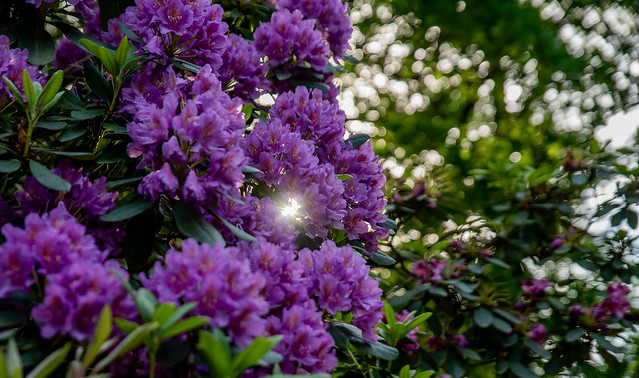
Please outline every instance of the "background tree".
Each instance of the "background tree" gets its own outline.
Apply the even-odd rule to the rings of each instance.
[[[345,88],[342,98],[353,131],[370,133],[389,173],[390,211],[401,227],[383,248],[400,262],[391,269],[378,269],[396,313],[404,309],[433,312],[418,340],[421,347],[406,359],[454,376],[531,375],[564,372],[620,376],[635,352],[632,336],[622,334],[624,349],[611,344],[604,336],[617,336],[636,319],[616,280],[630,283],[637,273],[635,239],[622,230],[595,236],[587,231],[592,222],[611,216],[613,225],[636,229],[636,168],[628,162],[637,157],[634,148],[610,153],[593,138],[593,129],[616,112],[630,109],[638,101],[637,18],[633,2],[587,1],[550,2],[536,1],[451,1],[355,1],[350,15],[355,25],[353,56],[358,59],[340,79]],[[615,199],[593,211],[599,182],[624,177]],[[603,318],[598,313],[613,301],[624,310]]]

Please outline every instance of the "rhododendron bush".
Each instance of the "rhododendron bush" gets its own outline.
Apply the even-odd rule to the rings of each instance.
[[[377,279],[370,276],[370,264],[389,258],[378,251],[378,240],[386,237],[392,224],[383,212],[385,177],[367,138],[346,133],[344,113],[338,107],[332,72],[339,68],[352,31],[345,4],[340,1],[214,2],[203,0],[141,0],[133,2],[49,1],[4,2],[1,9],[13,21],[0,37],[0,103],[2,122],[2,172],[0,276],[4,354],[11,375],[19,365],[34,375],[66,371],[73,376],[106,373],[113,376],[149,375],[226,376],[333,372],[339,361],[333,333],[346,328],[363,351],[391,360],[398,351],[378,341],[376,329],[384,308]]]
[[[584,179],[588,159],[566,161],[537,175],[513,169],[512,185],[499,188],[506,198],[490,226],[500,237],[485,238],[447,231],[432,246],[400,244],[428,216],[445,222],[466,211],[422,182],[388,179],[367,135],[348,132],[335,78],[354,59],[346,53],[353,28],[347,13],[350,5],[339,0],[119,0],[8,0],[0,8],[0,86],[0,376],[94,376],[281,377],[294,374],[419,378],[437,374],[533,374],[527,365],[568,367],[597,345],[605,359],[618,349],[607,340],[630,322],[629,275],[633,272],[622,263],[610,265],[611,274],[589,286],[575,279],[561,282],[524,265],[569,257],[587,267],[609,261],[594,258],[591,235],[571,224],[572,202],[593,179]],[[540,193],[521,181],[545,176]],[[575,184],[569,189],[556,183],[568,180]],[[518,251],[525,242],[536,247]]]

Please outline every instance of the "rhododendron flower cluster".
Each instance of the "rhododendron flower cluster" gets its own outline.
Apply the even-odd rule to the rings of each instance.
[[[59,334],[68,334],[80,340],[87,339],[92,335],[99,315],[104,305],[109,304],[117,315],[128,319],[136,313],[132,300],[114,271],[127,278],[127,274],[114,260],[106,261],[107,253],[98,249],[92,236],[86,234],[85,227],[78,223],[67,211],[62,203],[50,212],[40,216],[34,212],[26,216],[24,229],[6,223],[1,230],[6,242],[0,246],[0,269],[5,273],[0,278],[0,298],[7,298],[17,292],[30,292],[33,285],[43,277],[48,283],[45,289],[43,302],[32,310],[32,318],[40,324],[42,337],[49,338]]]
[[[358,326],[362,329],[364,337],[374,341],[376,337],[372,328],[381,320],[383,304],[380,299],[381,293],[376,281],[368,276],[368,268],[363,258],[355,255],[350,247],[337,247],[333,241],[326,240],[319,251],[313,252],[307,249],[300,251],[300,258],[306,266],[313,283],[311,294],[317,296],[320,307],[334,315],[338,312],[353,311],[353,324]]]
[[[158,56],[166,63],[170,58],[179,57],[200,65],[208,64],[217,70],[222,64],[222,56],[226,43],[227,24],[221,20],[224,11],[220,5],[204,0],[187,1],[183,0],[138,0],[135,7],[129,7],[121,17],[122,21],[145,42],[145,48],[151,53]]]
[[[23,92],[22,78],[23,70],[26,70],[32,81],[43,81],[39,74],[38,67],[27,64],[28,51],[17,48],[13,49],[10,48],[10,41],[8,37],[4,35],[0,35],[0,77],[6,77],[16,86],[19,91]],[[0,101],[6,95],[12,98],[14,97],[4,80],[0,80]]]
[[[333,54],[339,55],[345,52],[349,48],[348,41],[352,32],[351,24],[346,11],[346,5],[340,0],[277,0],[276,5],[278,9],[299,10],[306,18],[315,19],[329,44]]]
[[[185,105],[179,110],[180,98],[171,92],[165,96],[161,108],[154,104],[148,104],[146,109],[140,109],[136,116],[136,121],[128,125],[128,130],[133,142],[129,147],[129,156],[136,157],[142,155],[142,159],[138,167],[149,167],[155,170],[145,177],[140,184],[140,193],[151,196],[155,201],[163,192],[173,196],[180,190],[184,200],[199,205],[211,201],[216,191],[227,191],[240,185],[242,178],[241,169],[245,164],[245,158],[239,143],[244,127],[244,121],[238,101],[232,99],[222,91],[220,83],[211,72],[211,68],[207,64],[195,77],[189,94],[194,98],[186,100]]]
[[[79,169],[72,168],[69,160],[63,160],[58,167],[52,170],[71,184],[71,190],[67,193],[52,191],[44,186],[32,177],[26,177],[23,188],[15,192],[15,198],[21,207],[21,213],[25,216],[30,213],[37,213],[44,212],[57,207],[59,203],[63,203],[70,214],[74,214],[81,223],[87,228],[87,232],[95,238],[96,243],[101,250],[107,251],[112,255],[117,255],[120,250],[118,244],[124,238],[123,231],[116,222],[102,222],[98,217],[116,208],[115,202],[119,195],[117,192],[107,192],[106,187],[106,177],[101,177],[93,181]]]
[[[82,343],[91,338],[106,305],[116,317],[133,322],[147,321],[154,303],[139,302],[145,294],[177,308],[186,303],[196,303],[181,316],[202,316],[203,325],[175,336],[171,341],[197,344],[198,331],[220,329],[235,353],[268,335],[280,341],[273,348],[283,373],[330,373],[337,365],[337,349],[328,324],[336,322],[359,328],[367,343],[377,343],[376,324],[382,319],[382,292],[367,263],[380,240],[388,235],[382,188],[386,180],[370,142],[353,142],[346,133],[344,112],[339,109],[331,74],[324,71],[331,58],[335,64],[347,47],[351,29],[345,4],[338,0],[299,3],[284,1],[258,6],[261,21],[244,28],[242,17],[232,20],[221,6],[205,0],[140,0],[117,16],[93,1],[30,0],[29,10],[59,17],[62,24],[73,15],[73,25],[62,28],[52,66],[87,78],[72,82],[64,74],[55,76],[64,99],[58,108],[40,107],[37,121],[46,119],[44,136],[33,134],[34,117],[16,126],[20,133],[11,142],[20,148],[9,198],[0,199],[3,239],[0,249],[0,300],[23,293],[30,297],[28,326],[36,327],[44,339],[63,337]],[[22,90],[22,70],[45,86],[47,74],[26,63],[28,51],[10,48],[8,37],[0,36],[0,73]],[[156,351],[149,340],[122,358],[134,372],[154,373]],[[158,373],[174,374],[180,369],[207,370],[193,353],[184,364],[159,368]],[[296,79],[301,71],[327,92],[308,89],[281,73],[287,71]],[[261,376],[273,373],[274,365],[250,368],[245,374]],[[2,81],[1,105],[11,107],[11,93]],[[274,105],[266,107],[257,98],[266,93],[277,94]],[[77,40],[88,36],[96,45]],[[294,203],[297,207],[288,213],[284,208]]]

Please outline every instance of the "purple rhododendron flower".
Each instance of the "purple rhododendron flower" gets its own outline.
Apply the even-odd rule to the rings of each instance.
[[[47,282],[44,293],[44,301],[33,308],[31,315],[35,321],[39,323],[42,337],[49,338],[59,334],[71,336],[79,340],[85,340],[91,337],[103,307],[108,304],[112,307],[114,315],[127,319],[136,314],[135,307],[125,288],[113,270],[118,271],[124,278],[129,276],[115,261],[105,261],[108,254],[98,249],[92,236],[88,235],[84,226],[78,223],[75,218],[68,213],[62,202],[54,210],[41,216],[34,212],[26,216],[23,229],[6,223],[2,228],[2,233],[6,240],[0,247],[0,268],[5,273],[0,278],[0,298],[5,298],[18,291],[28,291],[35,282],[34,270],[46,278],[43,282]]]
[[[412,355],[415,351],[419,349],[420,345],[419,345],[417,337],[418,327],[416,327],[409,332],[405,337],[407,339],[411,341],[401,340],[398,343],[398,347],[404,351],[408,355]],[[403,310],[401,314],[395,313],[396,318],[397,322],[404,322],[410,314],[407,310]]]
[[[255,45],[258,51],[267,56],[269,65],[274,67],[291,62],[293,57],[297,58],[297,65],[307,62],[316,70],[322,72],[327,65],[330,52],[329,45],[325,42],[321,31],[315,29],[315,21],[311,19],[304,19],[304,15],[298,10],[291,11],[284,9],[273,13],[270,22],[260,24],[254,33]]]
[[[6,274],[1,277],[2,283],[0,287],[1,297],[7,297],[17,291],[28,291],[30,285],[34,282],[31,270],[35,268],[38,273],[48,276],[60,273],[75,261],[81,261],[89,263],[99,263],[105,260],[108,254],[98,249],[93,238],[86,234],[86,228],[78,223],[74,217],[69,214],[62,203],[56,208],[40,217],[37,213],[30,213],[25,219],[24,228],[17,227],[10,224],[4,225],[1,231],[7,241],[0,246],[0,266]]]
[[[137,34],[145,43],[144,47],[151,53],[160,57],[165,64],[172,58],[177,57],[202,66],[209,65],[217,70],[223,63],[222,57],[226,44],[228,25],[221,20],[224,11],[220,5],[204,0],[136,0],[136,6],[129,7],[120,19],[129,29]]]
[[[44,85],[45,81],[45,76],[40,76],[38,67],[27,64],[27,59],[30,52],[26,49],[22,50],[18,48],[10,49],[10,41],[8,37],[4,35],[0,35],[0,99],[2,101],[5,93],[11,100],[14,96],[2,78],[4,76],[8,78],[16,87],[23,94],[23,70],[26,70],[32,81],[37,81]],[[26,101],[24,94],[22,99]]]
[[[48,211],[63,203],[68,211],[76,216],[87,229],[87,232],[95,238],[98,248],[108,251],[112,255],[117,255],[120,251],[119,243],[124,239],[124,233],[117,222],[104,222],[99,220],[100,216],[116,208],[115,202],[120,194],[116,192],[110,192],[106,190],[107,181],[104,176],[92,181],[88,176],[83,174],[82,168],[74,170],[69,160],[62,160],[53,171],[71,184],[71,191],[63,193],[51,190],[45,187],[32,177],[26,177],[24,184],[24,188],[15,192],[14,197],[22,207],[20,213],[25,216],[31,213],[40,213]]]
[[[226,82],[233,81],[232,87],[234,95],[243,99],[248,100],[255,99],[260,95],[260,91],[268,88],[269,86],[266,76],[269,67],[261,61],[261,54],[258,53],[254,43],[250,43],[244,40],[240,35],[230,34],[223,56],[223,64],[219,72],[219,77],[222,82]]]
[[[300,10],[305,18],[310,18],[316,20],[330,45],[333,54],[339,55],[345,52],[349,47],[348,41],[352,32],[352,25],[348,16],[346,4],[342,3],[342,0],[276,0],[277,9]]]
[[[620,281],[616,280],[610,284],[606,290],[609,296],[609,297],[599,304],[593,307],[592,311],[592,315],[595,319],[606,320],[609,316],[614,316],[618,318],[623,318],[628,312],[631,306],[631,305],[627,297],[631,290]]]
[[[246,164],[246,158],[242,149],[239,145],[244,131],[244,121],[239,100],[230,98],[221,88],[221,84],[212,71],[211,67],[207,65],[202,68],[187,89],[189,89],[189,98],[181,98],[175,93],[164,94],[161,106],[156,103],[143,104],[145,97],[136,97],[140,102],[141,110],[136,113],[134,122],[130,123],[127,129],[133,141],[128,148],[129,155],[133,157],[142,156],[139,168],[148,167],[155,170],[140,182],[139,191],[156,201],[162,193],[171,196],[181,193],[183,199],[196,205],[210,204],[219,192],[229,193],[241,185],[243,177],[241,170]]]
[[[542,295],[546,288],[554,286],[553,282],[549,280],[526,279],[522,281],[522,289],[524,293],[529,295],[534,296]]]
[[[49,338],[59,334],[64,335],[68,334],[78,340],[86,340],[92,337],[103,307],[108,304],[112,308],[113,316],[128,319],[135,317],[137,313],[135,305],[129,294],[114,270],[128,280],[128,275],[116,262],[112,260],[102,264],[91,262],[85,259],[81,259],[68,266],[58,274],[52,276],[45,289],[44,301],[33,309],[31,315],[35,321],[39,323],[42,337]]]
[[[143,285],[155,294],[161,302],[167,302],[194,301],[199,304],[194,310],[195,314],[209,316],[211,328],[224,328],[238,345],[244,347],[265,331],[266,321],[261,317],[268,312],[268,302],[260,295],[267,282],[261,273],[252,271],[247,260],[240,255],[240,249],[233,247],[225,248],[218,244],[214,247],[207,244],[200,244],[192,239],[187,239],[182,242],[181,252],[172,248],[166,254],[164,264],[157,262],[152,273],[147,278],[142,277]]]
[[[332,240],[326,240],[318,251],[312,251],[306,248],[299,252],[299,257],[306,267],[308,276],[314,281],[310,293],[318,298],[318,302],[321,308],[334,315],[339,311],[351,311],[353,315],[352,323],[362,330],[364,338],[373,341],[377,338],[374,332],[376,324],[381,320],[383,304],[381,297],[382,292],[376,280],[369,277],[370,269],[363,258],[357,255],[350,246],[338,247]]]
[[[442,259],[431,258],[427,263],[423,260],[419,260],[414,266],[412,272],[416,275],[422,278],[423,282],[438,282],[443,280],[442,273],[447,266],[447,260]]]
[[[546,327],[542,324],[537,324],[539,325],[534,325],[531,329],[528,334],[528,337],[532,340],[540,344],[543,344],[546,338],[547,334]]]
[[[470,345],[466,338],[463,334],[453,334],[452,332],[446,331],[444,336],[434,336],[427,340],[427,343],[430,349],[437,351],[446,349],[453,348],[457,346],[465,347]]]

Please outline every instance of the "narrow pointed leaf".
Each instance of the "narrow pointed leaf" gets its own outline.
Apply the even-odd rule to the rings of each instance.
[[[62,84],[63,78],[63,74],[61,70],[58,70],[49,78],[44,88],[43,89],[37,104],[38,107],[42,107],[50,102],[55,97],[59,90]]]
[[[48,356],[33,369],[25,378],[43,378],[47,377],[56,370],[56,368],[62,364],[65,360],[71,348],[71,343],[67,342],[63,347],[55,351]]]
[[[161,340],[169,338],[180,334],[185,333],[198,328],[210,321],[210,319],[206,317],[191,317],[175,324],[165,329],[159,336]]]
[[[94,335],[82,361],[83,366],[88,367],[92,364],[97,356],[101,346],[108,338],[111,334],[112,330],[112,312],[109,305],[105,305],[100,316],[95,330]]]
[[[149,323],[142,325],[131,333],[121,342],[102,360],[96,365],[94,371],[98,372],[108,366],[118,357],[128,352],[142,343],[148,334],[157,328],[159,324],[155,323]]]
[[[58,175],[49,170],[48,168],[41,164],[30,159],[29,165],[31,172],[36,180],[49,189],[66,192],[70,191],[71,187],[71,184]]]
[[[148,210],[153,206],[152,202],[142,199],[138,199],[138,200],[128,203],[113,210],[99,217],[99,219],[106,222],[117,222],[129,219]]]
[[[219,243],[224,243],[224,239],[217,229],[214,228],[208,221],[198,210],[179,202],[174,209],[174,216],[177,228],[185,236],[193,238],[202,243],[206,243],[212,245]]]

